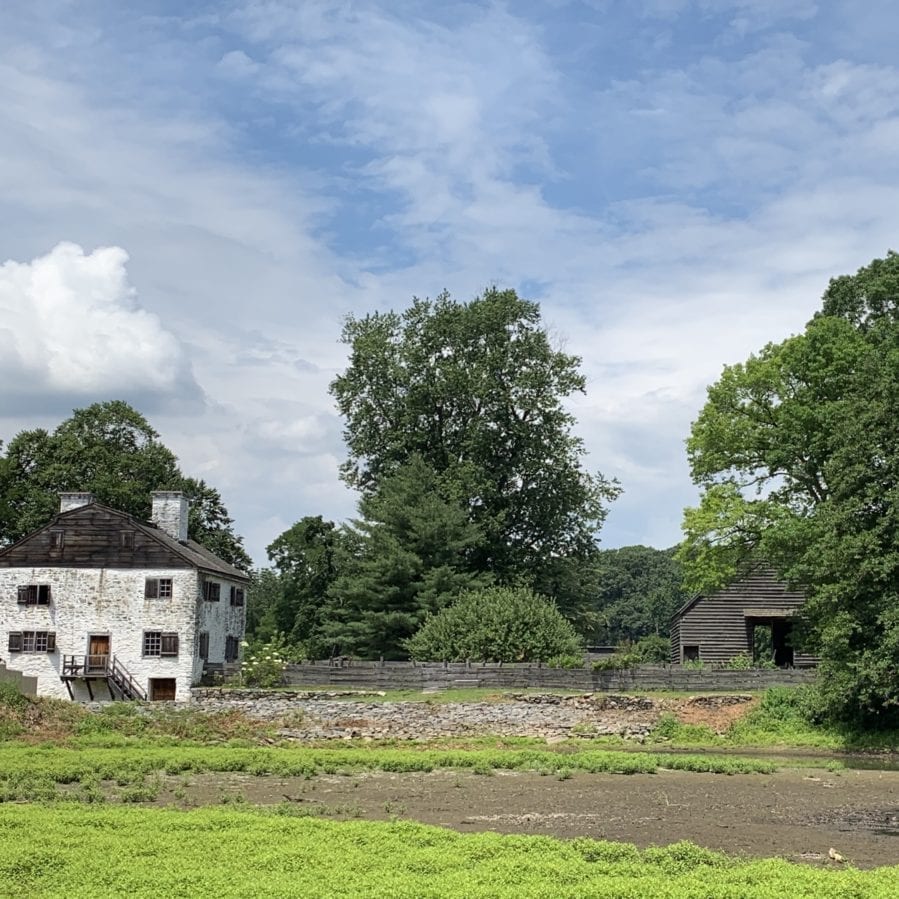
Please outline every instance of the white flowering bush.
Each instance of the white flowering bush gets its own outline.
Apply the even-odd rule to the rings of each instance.
[[[266,643],[251,646],[245,640],[242,644],[244,652],[241,668],[241,684],[245,686],[268,687],[273,687],[281,685],[283,681],[283,673],[288,663],[283,639],[277,634],[273,639]]]

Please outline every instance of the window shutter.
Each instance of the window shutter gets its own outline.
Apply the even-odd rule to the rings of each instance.
[[[22,632],[9,632],[8,649],[9,652],[22,652]]]
[[[199,655],[202,660],[208,660],[209,644],[209,636],[208,632],[201,632],[199,638]]]
[[[152,578],[147,578],[145,584],[145,598],[158,598],[158,589],[159,583],[158,579]]]
[[[163,633],[161,637],[161,647],[160,656],[177,657],[178,653],[178,649],[179,639],[177,634],[169,633]]]
[[[17,600],[18,604],[22,604],[27,605],[29,597],[29,586],[18,586]]]
[[[47,652],[50,653],[55,652],[56,648],[56,636],[55,632],[48,632],[47,637]]]
[[[49,605],[51,601],[51,586],[46,584],[38,587],[37,605]]]
[[[236,586],[232,585],[230,587],[230,602],[231,606],[236,605],[236,596],[237,590]]]

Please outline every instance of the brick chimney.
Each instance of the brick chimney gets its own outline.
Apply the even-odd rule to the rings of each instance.
[[[151,521],[167,534],[180,542],[186,542],[188,533],[188,500],[181,491],[155,491],[151,493],[152,501]]]
[[[60,504],[59,512],[62,513],[88,505],[94,501],[93,493],[88,492],[59,492]]]

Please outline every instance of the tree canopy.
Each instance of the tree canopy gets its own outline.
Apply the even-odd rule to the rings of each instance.
[[[807,638],[820,649],[823,692],[831,712],[872,722],[899,722],[899,526],[899,255],[892,252],[852,275],[833,279],[824,295],[822,307],[801,334],[767,347],[743,364],[728,366],[709,392],[707,401],[692,429],[688,450],[693,477],[702,489],[700,506],[685,513],[686,538],[681,554],[692,587],[714,587],[732,575],[741,561],[752,555],[765,557],[789,580],[808,589]]]
[[[52,432],[41,429],[22,431],[10,441],[0,462],[0,544],[14,541],[47,523],[58,510],[58,492],[89,490],[98,501],[147,521],[150,516],[152,490],[182,490],[190,501],[189,535],[235,566],[248,570],[250,561],[217,490],[201,480],[185,477],[178,468],[176,456],[159,440],[159,435],[141,414],[123,401],[109,401],[76,410]]]
[[[459,503],[442,495],[437,475],[416,453],[402,466],[382,479],[376,491],[362,496],[359,505],[361,516],[350,533],[356,544],[342,571],[328,589],[329,609],[321,632],[336,651],[370,657],[405,658],[404,641],[415,633],[427,616],[443,608],[463,592],[488,582],[490,577],[474,569],[471,556],[480,543],[480,533]]]
[[[506,582],[522,578],[536,582],[555,559],[588,556],[595,547],[595,536],[606,514],[606,503],[617,495],[617,485],[583,469],[584,444],[572,431],[574,419],[562,404],[567,397],[586,388],[577,358],[554,348],[542,324],[538,305],[518,297],[514,291],[491,289],[469,303],[458,303],[444,293],[433,301],[416,299],[404,312],[379,313],[346,320],[342,340],[351,347],[348,369],[331,383],[331,390],[346,421],[344,436],[350,454],[341,471],[346,482],[369,496],[414,454],[435,472],[442,494],[458,501],[481,536],[473,555],[473,566]]]
[[[670,617],[688,599],[682,585],[683,575],[680,563],[674,558],[674,549],[661,550],[645,546],[630,546],[599,551],[594,576],[594,590],[598,590],[594,604],[596,619],[589,637],[592,643],[617,645],[624,642],[633,642],[652,635],[668,637]]]

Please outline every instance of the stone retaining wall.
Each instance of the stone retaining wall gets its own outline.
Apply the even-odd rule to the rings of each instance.
[[[774,686],[792,686],[811,683],[815,676],[814,669],[789,669],[737,671],[718,669],[695,670],[678,666],[643,666],[630,670],[596,671],[588,668],[574,669],[556,669],[533,665],[500,665],[391,662],[367,662],[345,661],[341,663],[311,662],[289,666],[284,676],[287,685],[353,687],[375,690],[418,690],[475,687],[506,689],[568,689],[586,692],[613,692],[639,690],[672,690],[688,692],[761,690]]]
[[[601,694],[574,696],[544,695],[512,695],[506,701],[495,703],[377,702],[366,701],[363,695],[338,691],[278,691],[195,688],[192,692],[192,704],[206,712],[240,711],[252,718],[275,723],[279,736],[299,740],[367,738],[426,739],[483,735],[532,736],[553,740],[575,735],[591,736],[615,734],[641,741],[670,705],[666,700]],[[731,704],[750,702],[751,696],[713,697]],[[359,700],[339,700],[338,696],[359,695]]]
[[[27,676],[16,670],[6,668],[4,664],[0,660],[0,682],[10,683],[22,694],[33,697],[37,695],[37,677]]]

